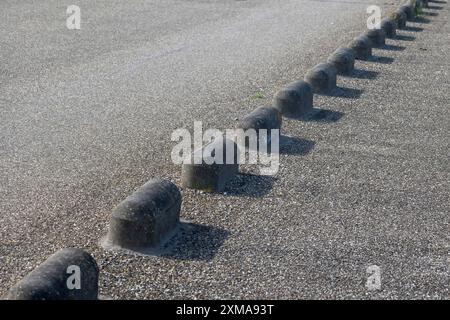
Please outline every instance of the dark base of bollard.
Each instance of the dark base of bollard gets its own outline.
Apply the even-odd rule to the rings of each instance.
[[[60,250],[51,256],[34,270],[10,289],[6,298],[10,300],[97,300],[98,296],[98,276],[99,272],[97,264],[93,257],[88,253],[83,250],[75,248],[68,248]]]
[[[243,118],[239,122],[238,127],[244,130],[253,129],[257,131],[261,129],[280,129],[281,127],[282,119],[281,114],[279,110],[273,107],[260,107],[255,110]]]
[[[328,59],[327,62],[335,67],[338,73],[338,74],[347,75],[352,73],[354,69],[355,57],[355,51],[349,48],[342,47],[337,49]]]
[[[364,60],[369,60],[372,56],[372,45],[370,39],[363,35],[356,38],[349,44],[349,48],[353,50],[355,53],[355,59]]]
[[[227,183],[239,173],[239,169],[238,165],[225,164],[221,165],[210,165],[205,164],[201,165],[183,165],[182,174],[183,187],[191,189],[201,190],[207,192],[220,192],[224,190]]]
[[[125,246],[114,243],[110,240],[109,235],[107,235],[100,239],[99,244],[104,250],[118,252],[135,255],[137,254],[149,256],[158,256],[164,253],[166,245],[175,237],[177,236],[180,230],[182,222],[182,218],[171,230],[166,233],[164,237],[160,239],[158,245],[148,246]]]

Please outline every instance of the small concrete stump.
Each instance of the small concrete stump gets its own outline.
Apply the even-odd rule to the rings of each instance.
[[[355,51],[351,49],[342,47],[340,48],[339,48],[328,58],[327,62],[335,67],[339,75],[340,74],[349,74],[354,70],[355,56]]]
[[[94,300],[98,299],[98,276],[99,272],[97,264],[93,257],[88,253],[83,250],[75,248],[67,248],[58,251],[50,257],[10,289],[6,298],[10,300]]]
[[[372,47],[376,47],[377,48],[381,47],[385,45],[385,41],[386,35],[383,29],[372,29],[367,31],[366,31],[365,35],[368,37],[372,44]]]
[[[238,128],[245,130],[254,129],[259,137],[259,129],[266,129],[268,132],[268,138],[267,142],[271,142],[271,129],[281,129],[282,119],[281,114],[279,110],[273,107],[259,107],[239,121]]]
[[[216,139],[212,142],[195,151],[192,155],[190,164],[183,164],[182,169],[182,186],[186,188],[199,190],[207,192],[219,192],[223,191],[227,183],[235,177],[239,172],[239,150],[235,142],[223,137],[219,139]],[[197,158],[201,159],[201,163],[196,163],[193,161]],[[216,155],[221,159],[220,163],[214,159]]]
[[[326,93],[336,88],[337,78],[337,72],[336,68],[332,65],[328,63],[322,63],[317,65],[312,69],[308,71],[305,77],[305,81],[310,84],[313,89],[314,93]]]
[[[414,8],[412,4],[405,4],[400,7],[399,10],[404,12],[406,15],[407,20],[412,20],[414,17]]]
[[[176,185],[167,180],[161,179],[152,179],[137,190],[118,205],[114,210],[110,219],[110,225],[106,240],[108,244],[131,250],[149,249],[157,246],[163,243],[176,229],[179,223],[179,218],[182,199],[179,191]]]
[[[256,134],[256,146],[250,146],[250,139],[245,140],[241,150],[245,150],[247,144],[249,149],[258,150],[259,146],[265,143],[267,151],[267,146],[272,140],[272,129],[281,129],[281,123],[282,119],[280,111],[273,107],[260,107],[247,115],[239,121],[238,128],[244,130],[244,134],[248,130],[254,130]],[[260,135],[260,129],[266,130],[266,134]]]
[[[306,115],[312,111],[313,107],[313,90],[310,84],[302,80],[291,83],[276,93],[274,100],[274,106],[280,111],[282,115],[288,118],[300,118]]]
[[[392,12],[391,18],[393,18],[397,23],[397,28],[400,29],[404,29],[406,26],[406,22],[407,18],[406,13],[400,10],[398,10],[393,13]]]
[[[385,31],[386,37],[390,38],[394,38],[396,35],[397,22],[392,18],[386,18],[381,21],[381,29]]]
[[[361,35],[353,40],[349,45],[349,46],[355,53],[355,59],[364,60],[369,60],[372,55],[372,45],[370,40],[367,36]]]

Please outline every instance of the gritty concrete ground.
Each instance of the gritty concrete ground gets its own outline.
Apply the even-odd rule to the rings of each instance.
[[[105,251],[97,244],[107,229],[108,216],[115,205],[152,176],[169,177],[179,185],[180,168],[170,163],[170,132],[176,127],[191,127],[194,120],[204,121],[205,127],[230,128],[239,118],[257,106],[269,104],[277,88],[302,77],[311,66],[324,60],[333,50],[364,30],[366,3],[290,1],[275,8],[260,2],[177,1],[175,12],[169,13],[175,2],[141,2],[143,9],[134,15],[133,6],[116,9],[138,22],[113,35],[92,20],[99,37],[97,43],[81,32],[79,53],[75,46],[59,47],[61,41],[75,41],[68,36],[44,32],[52,26],[39,25],[44,31],[31,36],[29,29],[13,30],[2,28],[1,104],[2,124],[0,239],[0,295],[54,251],[67,246],[86,248],[97,260],[101,269],[100,292],[106,298],[140,299],[207,298],[449,298],[449,115],[449,53],[450,46],[449,3],[433,1],[420,20],[412,23],[384,48],[373,51],[377,57],[368,62],[358,61],[353,76],[338,78],[339,89],[334,96],[315,96],[315,107],[324,110],[309,122],[286,120],[283,124],[283,141],[280,173],[272,178],[249,173],[238,177],[224,194],[205,194],[183,189],[182,218],[188,221],[160,256],[141,256]],[[136,32],[155,28],[148,3],[157,4],[168,16],[160,31],[167,38]],[[373,293],[365,288],[367,266],[378,265],[382,273],[382,289]],[[3,2],[9,23],[17,22],[13,2]],[[40,56],[39,36],[53,40]],[[333,16],[330,6],[340,10]],[[21,31],[33,38],[21,37]],[[301,41],[292,41],[297,34]]]

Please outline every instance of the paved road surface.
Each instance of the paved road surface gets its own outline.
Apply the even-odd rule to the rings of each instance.
[[[360,65],[359,77],[340,79],[344,97],[317,97],[316,107],[335,111],[327,114],[338,121],[286,122],[281,173],[275,177],[241,176],[234,183],[238,189],[225,195],[203,195],[185,189],[182,217],[191,222],[172,244],[174,248],[161,257],[138,257],[102,251],[97,242],[107,229],[108,217],[113,207],[150,177],[163,176],[179,183],[180,169],[170,162],[171,132],[180,127],[192,128],[194,120],[203,122],[205,127],[228,128],[256,106],[270,103],[272,94],[284,84],[302,77],[309,68],[324,60],[336,47],[344,44],[365,29],[365,8],[370,4],[380,4],[386,9],[398,1],[296,1],[167,0],[161,1],[78,1],[82,16],[82,31],[66,30],[65,11],[72,1],[2,1],[0,5],[0,241],[0,295],[55,250],[67,246],[82,247],[93,253],[101,267],[101,295],[114,298],[241,298],[448,297],[448,172],[448,53],[442,49],[442,42],[449,47],[448,4],[443,4],[438,16],[425,16],[433,22],[416,24],[418,28],[403,32],[404,37],[391,42],[389,50],[377,50],[382,59]],[[367,265],[379,264],[383,272],[383,292],[371,293],[364,288]],[[436,64],[428,63],[426,54],[432,54]]]

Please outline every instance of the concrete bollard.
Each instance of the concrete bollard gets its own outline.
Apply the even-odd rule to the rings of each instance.
[[[381,29],[385,31],[386,37],[390,38],[394,38],[396,36],[396,32],[397,22],[392,18],[386,18],[381,21]]]
[[[92,256],[83,250],[75,248],[67,248],[58,251],[50,257],[10,289],[6,298],[10,300],[96,300],[98,297],[98,277],[99,271],[96,262]]]
[[[193,152],[190,164],[183,164],[182,169],[182,186],[186,188],[201,190],[207,192],[221,192],[225,188],[226,184],[238,174],[239,170],[239,150],[236,143],[222,136],[221,138],[217,139],[197,150]],[[201,159],[200,163],[193,162],[197,157]],[[223,161],[216,161],[214,159],[216,155]]]
[[[371,29],[366,31],[365,35],[368,37],[372,44],[372,47],[376,47],[377,48],[381,47],[385,45],[385,41],[386,35],[383,29]]]
[[[327,62],[335,67],[339,75],[340,74],[349,74],[354,70],[355,56],[355,51],[351,49],[342,47],[340,48],[339,48],[328,58]]]
[[[132,250],[148,249],[162,244],[176,229],[179,223],[179,218],[182,199],[179,191],[176,185],[167,180],[161,179],[152,179],[137,190],[118,205],[114,210],[110,219],[110,225],[106,240],[106,244]]]
[[[284,88],[277,92],[274,98],[274,106],[280,111],[283,116],[290,118],[300,118],[306,115],[312,111],[313,107],[313,89],[306,81],[300,80],[290,84]]]
[[[402,29],[406,27],[406,22],[407,18],[406,13],[400,10],[398,10],[391,14],[391,18],[393,18],[397,23],[397,27],[398,29]]]
[[[310,84],[313,89],[314,93],[325,93],[330,91],[336,88],[337,76],[337,71],[335,67],[328,63],[322,63],[317,65],[312,69],[308,71],[305,77],[305,81]]]
[[[406,15],[407,20],[412,20],[414,17],[414,7],[413,9],[412,5],[402,5],[399,9],[399,10],[404,12]]]
[[[259,107],[239,121],[237,128],[244,130],[244,139],[241,140],[237,139],[240,152],[246,152],[247,150],[258,151],[261,146],[265,146],[263,150],[269,150],[272,139],[272,130],[276,128],[279,135],[282,122],[282,116],[278,109],[271,107]],[[266,131],[261,134],[260,130]],[[256,140],[254,134],[256,134]]]
[[[369,38],[363,35],[361,35],[353,40],[349,45],[349,46],[355,53],[355,59],[364,60],[368,60],[372,55],[372,46],[371,42]]]
[[[259,139],[259,135],[258,131],[261,129],[268,129],[268,137],[267,142],[270,143],[271,139],[271,129],[281,129],[282,119],[281,114],[279,110],[273,107],[260,107],[255,110],[241,119],[237,127],[244,130],[253,129],[255,130]]]

